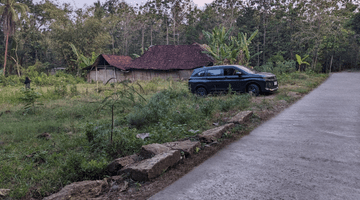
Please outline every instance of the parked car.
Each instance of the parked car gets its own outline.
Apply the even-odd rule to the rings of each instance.
[[[209,93],[228,91],[229,85],[231,85],[233,91],[242,92],[250,92],[255,95],[259,95],[259,93],[263,93],[272,92],[278,90],[278,84],[277,79],[275,75],[271,73],[261,72],[257,72],[244,66],[236,65],[227,65],[223,66],[219,66],[205,67],[195,69],[192,74],[188,82],[191,92],[195,93],[201,96],[207,95]]]

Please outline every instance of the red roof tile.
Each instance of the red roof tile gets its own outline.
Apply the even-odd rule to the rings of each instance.
[[[116,55],[110,55],[102,54],[101,56],[107,61],[109,65],[116,67],[122,70],[126,70],[128,68],[132,61],[132,58],[128,56]]]
[[[161,70],[184,69],[192,69],[203,66],[207,66],[213,62],[213,59],[205,53],[201,53],[204,51],[199,45],[156,45],[158,46],[153,46],[140,57],[134,60],[131,64],[128,69],[144,69]]]
[[[141,69],[164,70],[176,70],[193,69],[198,67],[211,65],[214,60],[208,55],[204,53],[201,53],[205,50],[198,44],[191,45],[161,45],[153,46],[140,57],[134,60],[128,56],[115,55],[111,55],[101,54],[96,60],[93,65],[83,68],[86,70],[92,69],[94,66],[101,65],[110,65],[122,70]]]

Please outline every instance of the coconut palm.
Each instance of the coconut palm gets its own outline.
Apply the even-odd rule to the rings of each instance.
[[[28,8],[25,4],[19,3],[14,0],[0,0],[1,4],[0,8],[1,20],[3,31],[6,36],[5,54],[4,61],[4,67],[3,72],[5,76],[6,63],[7,59],[8,42],[9,36],[13,35],[15,33],[16,29],[16,24],[19,20],[18,16],[20,15],[23,16],[28,9]]]

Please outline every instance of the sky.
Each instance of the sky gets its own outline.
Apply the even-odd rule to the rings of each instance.
[[[71,4],[76,6],[76,8],[83,8],[85,3],[88,6],[93,5],[93,3],[99,1],[97,0],[58,0],[58,2],[64,2],[71,3]],[[194,3],[198,5],[199,8],[203,7],[205,4],[206,3],[210,3],[214,0],[193,0]],[[137,3],[139,4],[144,3],[147,1],[145,0],[125,0],[126,2],[134,5]],[[107,0],[100,0],[101,3],[103,3]],[[34,0],[34,2],[38,2],[41,0]]]

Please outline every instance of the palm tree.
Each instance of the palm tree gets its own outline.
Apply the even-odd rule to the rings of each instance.
[[[0,23],[2,23],[3,27],[4,34],[6,35],[5,58],[4,56],[4,67],[3,72],[5,76],[6,63],[7,59],[8,42],[9,36],[13,35],[15,33],[16,29],[16,23],[19,21],[18,14],[23,15],[24,15],[28,8],[25,4],[19,3],[14,0],[0,0],[1,4],[0,9],[1,19]]]

